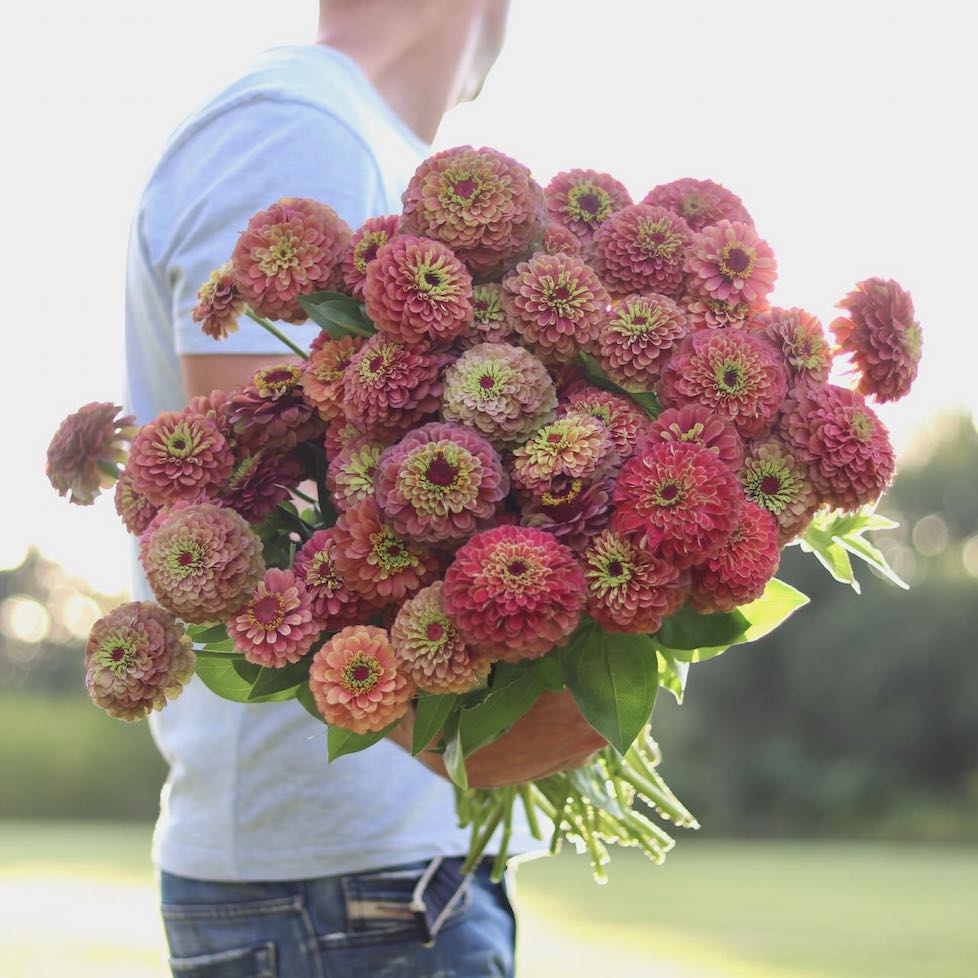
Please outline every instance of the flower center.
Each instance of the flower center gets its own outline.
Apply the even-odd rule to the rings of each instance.
[[[277,630],[284,620],[285,614],[285,602],[281,595],[267,593],[251,601],[248,616],[252,624],[259,626],[267,631]]]
[[[571,188],[569,192],[565,213],[573,219],[579,220],[593,228],[597,226],[607,218],[611,210],[611,199],[607,192],[588,181]]]
[[[704,199],[698,194],[690,194],[682,199],[681,203],[681,207],[684,217],[689,218],[697,218],[707,211],[707,205]]]
[[[682,235],[669,227],[665,222],[644,220],[637,229],[637,240],[642,250],[647,258],[671,258],[682,242]]]
[[[798,481],[782,460],[777,458],[761,459],[746,463],[742,477],[746,495],[768,511],[778,515],[798,496]]]
[[[745,372],[743,364],[733,360],[728,359],[717,365],[714,376],[718,392],[727,395],[736,395],[742,392],[746,386]]]
[[[362,653],[356,653],[342,671],[342,682],[345,688],[351,692],[360,693],[368,691],[378,684],[382,671],[380,666],[375,659]]]
[[[441,640],[444,634],[444,627],[440,622],[434,621],[436,622],[431,622],[426,626],[425,633],[427,639],[432,642],[437,642]]]
[[[608,574],[614,577],[618,577],[622,575],[624,569],[622,563],[617,560],[613,560],[608,565]]]
[[[527,565],[522,561],[516,560],[509,563],[507,567],[507,572],[514,577],[519,577],[526,573]]]
[[[484,374],[479,379],[479,387],[484,390],[489,391],[494,391],[497,386],[496,378],[488,374]]]
[[[614,322],[615,331],[626,336],[635,337],[646,335],[655,332],[663,317],[662,311],[657,307],[650,309],[643,305],[631,304],[622,311]]]
[[[358,271],[365,273],[367,264],[375,258],[380,247],[388,242],[387,232],[379,231],[364,236],[358,244],[354,258],[354,264]]]
[[[257,254],[260,270],[267,276],[275,276],[299,265],[297,239],[293,234],[281,228],[273,228],[270,232],[271,241],[266,249],[260,250]]]
[[[725,278],[732,279],[747,278],[753,270],[756,261],[754,251],[738,243],[730,243],[722,249],[719,260],[719,269]]]
[[[313,557],[308,569],[305,580],[306,585],[311,588],[317,588],[325,591],[330,595],[339,587],[341,582],[335,570],[335,566],[328,550],[324,549],[317,552]]]
[[[121,675],[131,666],[136,643],[131,638],[123,634],[117,634],[107,636],[98,649],[96,656],[98,663],[116,675]]]
[[[861,442],[868,441],[873,432],[873,425],[872,421],[868,415],[862,412],[856,411],[852,417],[850,427],[853,435]]]
[[[301,367],[292,367],[285,365],[279,365],[260,370],[254,375],[253,383],[261,397],[275,399],[290,392],[298,385],[302,372]]]
[[[653,494],[653,501],[656,505],[669,507],[674,506],[682,502],[683,496],[679,483],[674,480],[665,480],[656,488]]]
[[[452,485],[458,473],[458,468],[442,457],[437,457],[431,461],[427,468],[426,475],[427,480],[435,486],[446,487]]]
[[[396,574],[417,563],[417,561],[406,546],[404,541],[388,528],[384,527],[379,532],[372,534],[370,538],[373,550],[372,559],[368,558],[370,563],[376,562],[385,576]]]
[[[178,581],[182,580],[203,566],[204,548],[198,543],[191,543],[176,546],[167,561],[168,568],[173,577]]]
[[[779,491],[781,487],[781,481],[776,476],[770,475],[763,478],[760,483],[760,492],[768,496],[773,495]]]
[[[384,358],[380,356],[375,356],[369,363],[369,368],[372,373],[376,374],[380,373],[384,365]]]

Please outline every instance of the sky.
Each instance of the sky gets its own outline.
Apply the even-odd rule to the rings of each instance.
[[[949,2],[694,3],[652,3],[630,0],[514,0],[507,44],[479,99],[448,114],[434,148],[470,143],[495,147],[526,163],[544,185],[555,172],[577,166],[611,172],[638,198],[654,185],[684,176],[716,179],[740,195],[779,259],[775,304],[802,306],[829,322],[836,302],[858,281],[874,274],[894,278],[911,291],[924,333],[924,356],[912,397],[879,411],[900,450],[910,445],[916,423],[939,410],[959,406],[978,413],[976,306],[968,294],[976,258],[973,134],[975,75],[969,5]],[[17,6],[0,39],[0,77],[5,103],[3,278],[7,304],[4,444],[13,463],[1,485],[0,568],[18,565],[31,544],[104,592],[117,593],[128,585],[129,542],[107,494],[94,507],[73,507],[57,496],[43,477],[45,448],[62,418],[88,401],[121,400],[124,265],[129,221],[143,183],[174,126],[267,47],[312,41],[316,18],[315,0],[227,0],[147,2],[58,0]]]

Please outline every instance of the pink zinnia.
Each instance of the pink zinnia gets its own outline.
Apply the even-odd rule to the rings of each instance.
[[[302,370],[300,382],[305,400],[314,406],[322,419],[328,422],[343,416],[342,396],[343,374],[355,354],[363,346],[364,338],[345,336],[339,339],[327,338],[314,346]]]
[[[715,181],[684,178],[656,186],[642,200],[643,204],[666,207],[683,218],[692,230],[697,232],[722,220],[737,221],[753,226],[753,221],[739,197]]]
[[[906,395],[916,377],[921,353],[921,332],[919,323],[915,321],[911,296],[896,281],[877,278],[870,278],[858,284],[838,305],[849,314],[833,321],[831,326],[841,351],[849,354],[860,375],[858,390],[879,402],[894,401]]]
[[[476,535],[457,552],[445,575],[442,597],[443,606],[465,640],[486,652],[491,658],[511,662],[541,656],[571,633],[579,622],[585,599],[585,581],[583,572],[570,550],[543,531],[526,527],[501,526]]]
[[[732,469],[738,469],[743,459],[743,442],[735,427],[701,405],[687,405],[681,408],[664,410],[648,427],[642,445],[664,442],[690,443],[712,451],[718,458]]]
[[[515,487],[535,491],[546,490],[558,477],[587,478],[617,463],[618,459],[608,428],[595,417],[581,414],[569,414],[540,428],[525,442],[512,452],[511,475]]]
[[[491,518],[509,491],[509,477],[504,471],[498,454],[489,442],[475,432],[457,424],[431,422],[409,433],[381,457],[375,479],[375,493],[378,506],[395,532],[412,539],[434,544],[463,540],[474,532],[478,524]]]
[[[801,463],[781,439],[772,436],[764,440],[752,443],[739,473],[740,480],[747,498],[772,514],[778,522],[779,542],[783,545],[805,530],[819,506],[819,499],[808,476],[806,466]]]
[[[552,220],[567,228],[580,240],[589,243],[600,225],[613,214],[632,204],[631,196],[623,184],[609,174],[580,168],[558,173],[545,188],[548,210]]]
[[[47,449],[46,475],[51,484],[62,497],[69,493],[69,502],[79,505],[91,505],[103,489],[112,486],[119,474],[119,465],[127,460],[125,446],[135,431],[135,418],[131,416],[118,417],[123,408],[108,402],[94,402],[85,405],[62,422]]]
[[[647,543],[649,549],[681,568],[693,566],[717,554],[733,532],[744,497],[734,472],[711,451],[688,443],[663,442],[650,445],[626,462],[620,470],[614,500],[613,530]]]
[[[271,668],[280,668],[297,661],[308,652],[323,627],[313,614],[312,599],[303,582],[293,571],[271,568],[266,572],[242,610],[227,622],[227,630],[236,650],[243,653],[247,661]]]
[[[582,255],[582,245],[580,239],[570,230],[561,224],[551,221],[547,225],[538,247],[534,250],[551,255],[555,255],[561,253],[569,255]]]
[[[227,262],[211,273],[208,279],[197,292],[198,303],[192,313],[193,321],[199,323],[204,334],[216,340],[223,340],[238,330],[238,320],[244,312],[246,305],[240,294],[231,263]]]
[[[751,306],[764,302],[772,289],[777,275],[777,267],[773,251],[749,224],[724,220],[694,235],[688,251],[685,267],[689,274],[687,290],[706,299],[719,300],[728,304],[746,303]]]
[[[313,603],[313,617],[319,621],[324,631],[336,630],[370,616],[370,610],[365,608],[359,596],[346,585],[336,566],[334,529],[318,530],[297,550],[292,571],[303,581]]]
[[[667,560],[657,557],[620,534],[607,529],[592,541],[581,557],[588,588],[587,613],[607,631],[651,634],[658,630],[662,620],[677,611],[684,602],[689,578]]]
[[[488,674],[490,666],[488,657],[467,645],[443,608],[441,598],[443,583],[439,581],[423,589],[401,606],[391,629],[391,639],[399,671],[415,682],[420,689],[437,694],[465,693],[479,685]]]
[[[310,670],[309,685],[318,709],[327,723],[360,734],[382,730],[405,715],[415,691],[415,684],[397,669],[393,648],[385,630],[371,626],[350,626],[342,630],[326,642],[315,654]]]
[[[520,494],[521,525],[536,528],[549,533],[573,551],[578,552],[586,547],[591,539],[608,525],[611,517],[611,507],[614,490],[614,478],[609,475],[601,475],[590,481],[579,478],[559,477],[553,480],[550,485],[536,492],[524,492]]]
[[[736,527],[719,553],[693,569],[691,575],[690,604],[700,612],[729,612],[760,597],[778,568],[780,557],[777,522],[773,515],[751,501],[746,501],[742,507]]]
[[[858,392],[827,384],[812,386],[802,398],[787,411],[779,426],[781,436],[800,461],[808,467],[808,474],[820,499],[831,506],[852,511],[867,503],[875,502],[893,479],[895,468],[894,454],[886,428]]]
[[[751,316],[766,309],[766,302],[752,306],[745,302],[729,304],[717,299],[702,297],[694,294],[683,296],[682,305],[691,331],[697,331],[730,328],[745,328],[749,323]]]
[[[378,464],[384,451],[389,446],[384,442],[365,439],[358,439],[343,448],[328,466],[326,479],[334,504],[339,511],[343,512],[365,499],[373,497]]]
[[[137,536],[144,532],[158,512],[158,508],[133,488],[132,479],[127,470],[123,470],[116,484],[114,494],[114,502],[116,511],[123,521],[129,533]]]
[[[653,391],[663,366],[674,347],[685,337],[689,329],[682,307],[666,296],[654,294],[633,294],[616,301],[601,327],[595,352],[598,361],[609,377],[628,390],[639,391]]]
[[[827,382],[832,362],[832,351],[826,339],[821,323],[817,317],[799,308],[786,309],[774,307],[755,317],[750,326],[752,331],[762,336],[776,349],[780,351],[787,371],[789,390],[799,392],[806,386]]]
[[[583,259],[576,255],[536,253],[529,261],[521,263],[503,279],[501,298],[504,309],[512,320],[516,331],[543,361],[567,362],[574,359],[582,348],[586,348],[597,338],[610,298],[599,279]]]
[[[594,237],[594,267],[609,290],[616,294],[655,293],[677,298],[682,292],[686,254],[693,233],[683,219],[667,209],[638,203],[625,208],[613,215],[599,228]]]
[[[352,296],[362,300],[367,265],[375,258],[379,249],[385,245],[397,234],[400,222],[399,214],[379,217],[371,217],[354,232],[342,260],[341,266],[343,279]]]
[[[305,474],[302,466],[296,458],[286,455],[260,452],[255,455],[246,456],[237,462],[220,494],[220,498],[225,505],[239,513],[250,523],[259,523],[274,511],[279,504],[290,499],[292,490],[302,482]]]
[[[734,425],[744,438],[758,437],[771,429],[787,393],[786,373],[782,359],[770,344],[752,334],[737,330],[695,332],[687,338],[671,357],[662,374],[658,391],[662,405],[680,407],[690,404],[706,407],[720,418]]]
[[[168,701],[176,698],[193,675],[195,659],[190,638],[174,615],[152,602],[129,602],[119,606],[95,623],[90,633],[85,652],[87,689],[93,702],[111,716],[124,721],[138,721],[152,711],[162,709]]]
[[[399,342],[413,344],[429,342],[447,344],[464,332],[472,317],[472,283],[470,273],[449,248],[437,241],[410,235],[399,235],[382,247],[367,268],[363,291],[366,311],[378,331]]]
[[[328,460],[332,465],[344,449],[361,443],[364,439],[361,428],[344,417],[333,420],[327,425],[323,445]],[[329,469],[326,477],[329,478]]]
[[[501,300],[501,285],[497,283],[485,283],[473,286],[473,295],[472,299],[473,317],[468,329],[458,340],[463,348],[468,349],[481,343],[510,342],[515,332],[513,322],[504,309]]]
[[[256,313],[267,318],[300,323],[308,318],[297,301],[299,296],[332,287],[338,278],[339,262],[351,236],[349,228],[330,206],[305,198],[282,198],[268,209],[253,216],[235,246],[231,259],[238,288],[243,297]]]
[[[559,415],[578,414],[595,418],[607,428],[615,449],[620,458],[625,459],[632,453],[648,420],[646,414],[630,399],[593,387],[587,387],[569,395],[559,408]]]

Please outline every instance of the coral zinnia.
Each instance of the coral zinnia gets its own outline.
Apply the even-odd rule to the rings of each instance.
[[[415,683],[397,670],[393,648],[385,630],[377,627],[360,625],[346,627],[326,642],[315,654],[310,669],[309,685],[318,709],[327,723],[361,734],[382,730],[405,715],[415,691]]]
[[[442,597],[443,606],[465,640],[486,652],[491,658],[511,662],[542,656],[554,645],[568,636],[578,624],[585,600],[585,583],[583,571],[570,550],[543,531],[527,527],[501,526],[477,534],[457,552],[445,575]]]
[[[526,262],[522,262],[503,279],[501,297],[504,309],[513,321],[515,329],[543,361],[566,362],[575,359],[580,348],[585,348],[597,338],[609,300],[608,293],[596,275],[581,257],[575,255],[538,253]]]
[[[512,482],[516,487],[536,491],[546,490],[558,477],[586,478],[619,461],[608,428],[595,417],[582,414],[569,414],[540,428],[524,443],[513,451],[511,465]]]
[[[509,479],[495,450],[489,442],[475,432],[457,424],[433,422],[408,433],[400,442],[385,452],[379,463],[375,479],[376,501],[385,518],[396,532],[413,540],[431,543],[457,541],[468,537],[480,522],[490,519],[509,491]]]
[[[832,353],[818,318],[800,308],[786,309],[773,307],[755,317],[751,324],[751,330],[761,335],[781,352],[788,375],[789,391],[800,392],[805,386],[827,382],[832,360]]]
[[[162,709],[168,700],[176,699],[193,674],[195,659],[191,641],[180,622],[169,612],[152,602],[128,602],[117,607],[93,625],[86,647],[86,686],[93,702],[116,719],[134,721],[142,718],[152,711]]]
[[[443,583],[439,581],[420,591],[401,606],[391,629],[391,639],[399,670],[413,680],[421,690],[437,694],[465,693],[479,685],[488,674],[490,666],[488,657],[467,645],[442,606],[441,597]]]
[[[140,539],[140,561],[156,598],[164,607],[191,623],[205,623],[225,620],[240,609],[264,572],[261,540],[242,517],[234,511],[209,503],[178,503],[172,511],[157,516]]]
[[[672,442],[691,443],[710,450],[723,462],[734,470],[739,468],[743,455],[743,442],[735,427],[700,405],[687,405],[681,408],[664,410],[647,428],[643,443]]]
[[[686,284],[688,291],[705,299],[719,300],[732,306],[742,302],[755,306],[765,300],[772,289],[777,275],[777,267],[773,251],[749,224],[724,220],[705,229],[694,236],[688,250],[686,266],[689,276]]]
[[[293,571],[271,568],[264,575],[245,606],[227,622],[227,630],[236,650],[243,653],[247,661],[271,668],[279,668],[297,661],[308,652],[323,627],[314,615],[312,598],[303,581]]]
[[[400,536],[384,519],[374,499],[366,499],[339,516],[333,529],[335,546],[334,557],[336,567],[348,587],[373,606],[380,607],[401,601],[433,580],[439,568],[438,560],[425,545]]]
[[[599,228],[594,237],[594,267],[609,290],[620,294],[652,292],[676,298],[682,292],[686,254],[693,233],[683,219],[667,209],[638,203],[625,208],[613,215]]]
[[[114,501],[116,512],[122,519],[129,533],[137,536],[144,532],[158,512],[158,508],[153,505],[133,488],[132,479],[127,470],[123,470],[116,484],[114,494]]]
[[[682,568],[697,564],[717,554],[735,527],[744,498],[735,473],[709,450],[689,443],[663,442],[649,445],[622,465],[616,487],[613,529],[647,543],[650,550]]]
[[[534,493],[522,493],[520,497],[521,525],[540,529],[551,534],[575,552],[582,550],[594,536],[607,526],[611,516],[611,503],[614,490],[614,477],[604,475],[590,481],[579,478],[558,477],[546,488]]]
[[[382,334],[374,334],[353,357],[343,376],[343,404],[347,419],[365,435],[372,436],[393,435],[404,431],[438,411],[442,389],[441,370],[450,358],[443,354],[401,344]]]
[[[336,547],[333,528],[318,530],[297,550],[294,561],[293,571],[304,583],[313,601],[313,615],[321,624],[323,630],[331,631],[356,622],[361,616],[367,617],[370,611],[363,608],[361,599],[345,583],[335,564],[335,553]]]
[[[746,327],[752,314],[766,308],[766,302],[753,307],[745,301],[729,304],[721,300],[693,295],[685,295],[682,303],[691,331],[697,331],[728,328],[742,328]]]
[[[485,283],[473,286],[472,306],[473,310],[473,319],[468,331],[459,338],[463,348],[470,348],[480,343],[508,341],[515,334],[513,323],[502,307],[501,298],[501,285],[497,283]]]
[[[300,382],[305,399],[316,408],[321,418],[328,422],[343,416],[342,395],[343,374],[355,353],[364,345],[363,337],[345,336],[335,340],[328,337],[313,348],[302,370]]]
[[[306,198],[282,198],[268,209],[254,215],[236,243],[231,259],[239,292],[256,313],[264,317],[298,323],[304,322],[308,317],[296,300],[299,296],[330,287],[338,277],[338,265],[351,237],[350,229],[331,207]]]
[[[482,343],[467,351],[444,372],[445,387],[441,414],[445,420],[458,422],[476,429],[498,448],[523,441],[533,430],[553,419],[557,401],[554,383],[543,364],[526,349],[506,343]]]
[[[326,481],[336,507],[339,511],[344,511],[356,505],[364,499],[373,497],[377,467],[384,450],[388,447],[384,442],[364,439],[358,439],[342,449],[328,467]]]
[[[648,420],[646,414],[630,399],[594,387],[587,387],[569,395],[559,408],[559,415],[578,414],[594,417],[605,425],[611,437],[616,452],[623,460],[632,453]]]
[[[91,402],[67,417],[60,425],[47,450],[46,474],[49,481],[62,497],[70,492],[69,502],[79,505],[91,505],[103,489],[112,486],[119,474],[119,464],[126,461],[125,446],[135,431],[135,418],[131,416],[117,417],[123,408],[108,402]]]
[[[342,273],[343,279],[352,296],[358,299],[363,299],[363,289],[367,265],[376,257],[378,250],[397,234],[400,222],[399,214],[379,217],[371,217],[354,232],[342,260]]]
[[[858,392],[826,384],[813,386],[785,414],[780,425],[780,434],[802,463],[807,465],[809,476],[821,501],[845,510],[855,510],[864,504],[876,501],[891,481],[895,470],[894,455],[886,428]]]
[[[199,323],[204,334],[216,340],[222,340],[238,330],[238,319],[244,312],[246,305],[239,292],[230,261],[227,262],[211,273],[207,281],[201,285],[197,293],[198,303],[192,313],[193,321]]]
[[[620,534],[607,529],[592,541],[582,556],[588,592],[587,613],[606,630],[611,632],[654,633],[659,629],[662,619],[674,613],[684,603],[688,581],[687,576],[668,561],[657,557]]]
[[[547,224],[538,247],[534,250],[551,255],[561,253],[571,255],[582,255],[582,245],[580,239],[570,230],[561,224],[552,221]]]
[[[200,494],[217,495],[234,468],[234,456],[216,422],[208,416],[185,412],[165,412],[138,430],[132,442],[127,469],[132,478],[133,488],[157,507],[170,505],[181,499],[196,499]]]
[[[644,204],[666,207],[681,216],[693,231],[697,232],[722,220],[735,221],[753,225],[752,219],[738,196],[712,180],[700,180],[692,178],[684,178],[656,186],[640,201]]]
[[[437,241],[410,235],[399,235],[379,249],[376,257],[367,267],[363,290],[366,312],[378,330],[396,341],[408,344],[427,342],[448,343],[464,332],[472,316],[472,283],[470,273],[449,248]]]
[[[654,294],[645,295],[633,294],[616,301],[601,327],[595,352],[598,360],[608,376],[627,389],[635,391],[652,391],[663,365],[675,345],[687,335],[688,327],[682,307],[666,296]]]
[[[733,424],[744,438],[757,437],[770,429],[784,400],[787,389],[786,372],[781,358],[772,346],[758,336],[739,330],[721,330],[693,333],[678,347],[663,371],[658,391],[662,404],[674,407],[695,404],[706,407],[720,418]]]
[[[246,456],[237,462],[222,491],[220,497],[224,504],[239,513],[250,523],[262,522],[280,503],[290,499],[291,491],[303,481],[304,471],[298,460],[291,456],[260,452],[255,455]]]
[[[502,267],[507,260],[524,256],[544,225],[546,210],[542,188],[533,180],[526,166],[493,149],[462,146],[440,152],[421,163],[403,195],[403,231],[443,241],[478,276]]]
[[[782,545],[805,530],[820,502],[808,477],[806,467],[799,462],[781,439],[772,436],[764,440],[752,444],[739,474],[746,497],[771,513],[776,518],[779,528],[779,541]]]
[[[548,210],[552,220],[567,228],[580,240],[589,242],[600,225],[614,213],[632,204],[631,196],[623,184],[609,174],[587,169],[577,168],[557,174],[545,189]]]
[[[833,321],[831,326],[841,351],[849,354],[860,375],[858,390],[879,402],[894,401],[906,395],[916,377],[921,353],[921,330],[914,318],[914,308],[910,295],[893,280],[871,278],[859,283],[838,305],[849,314]]]
[[[767,583],[775,575],[780,559],[777,522],[773,515],[751,501],[746,501],[742,507],[736,527],[718,554],[694,568],[691,573],[690,604],[700,612],[729,612],[760,597]]]

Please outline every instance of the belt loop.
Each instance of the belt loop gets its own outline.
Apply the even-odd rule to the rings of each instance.
[[[433,931],[429,926],[427,918],[427,907],[424,901],[424,892],[443,861],[441,856],[433,858],[419,879],[412,894],[410,909],[414,913],[421,935],[422,944],[426,946],[432,946],[437,929]]]

